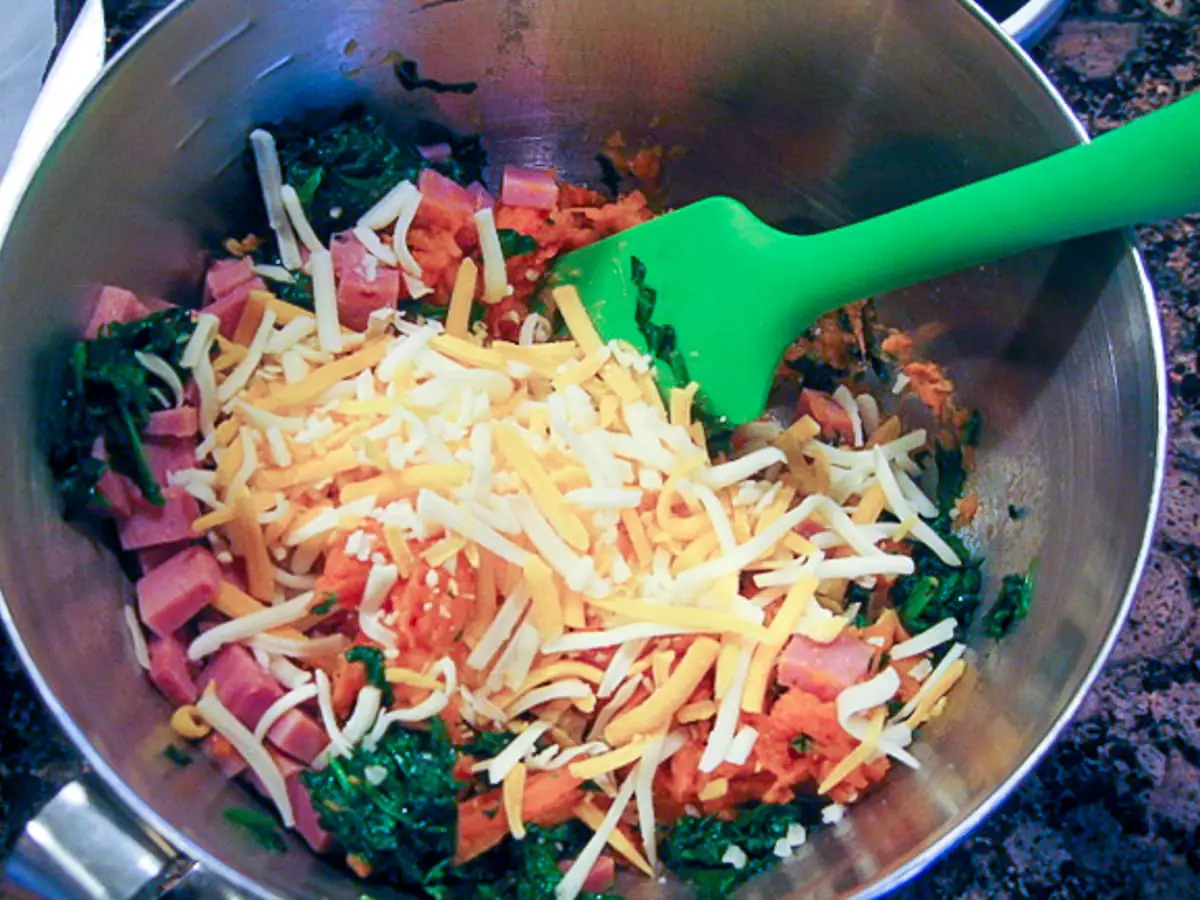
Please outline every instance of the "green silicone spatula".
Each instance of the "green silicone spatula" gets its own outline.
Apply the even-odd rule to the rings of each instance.
[[[687,377],[700,383],[709,412],[739,424],[761,416],[778,362],[787,346],[820,316],[848,303],[1059,241],[1200,210],[1200,97],[1199,93],[1094,140],[1017,169],[862,222],[813,236],[794,237],[767,226],[736,201],[725,197],[707,198],[568,255],[555,266],[555,277],[576,286],[603,339],[623,339],[647,351],[647,322],[654,344],[675,342],[675,368],[659,363],[660,378],[673,384],[684,362]],[[636,276],[656,292],[652,313],[644,299],[639,315]]]

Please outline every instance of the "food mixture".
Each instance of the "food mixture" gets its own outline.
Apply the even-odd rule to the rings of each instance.
[[[979,500],[963,491],[979,420],[954,406],[950,381],[902,334],[879,335],[865,305],[825,319],[789,352],[780,379],[799,394],[792,411],[722,434],[698,416],[702,384],[659,390],[653,360],[636,347],[601,340],[573,289],[546,284],[554,259],[653,216],[642,191],[611,197],[540,171],[505,168],[496,198],[482,185],[478,143],[455,140],[414,148],[396,143],[362,116],[316,133],[255,131],[250,137],[271,237],[231,240],[210,269],[198,312],[106,287],[86,336],[71,357],[61,439],[52,460],[70,508],[111,516],[121,547],[138,566],[137,601],[124,609],[138,660],[173,706],[171,760],[186,766],[197,752],[231,778],[242,776],[316,853],[336,853],[358,877],[424,897],[568,898],[608,893],[620,868],[656,878],[668,870],[715,897],[801,850],[813,828],[836,821],[894,767],[920,767],[910,748],[920,727],[940,713],[965,669],[963,633],[980,602],[981,568],[951,531],[971,518]],[[984,624],[997,637],[1025,614],[1030,581],[1015,575]],[[272,852],[286,847],[269,815],[236,808],[226,815]],[[903,427],[900,406],[921,408],[937,430]],[[652,293],[654,271],[630,274]]]

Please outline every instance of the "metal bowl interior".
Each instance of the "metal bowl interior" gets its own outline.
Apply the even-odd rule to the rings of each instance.
[[[108,282],[179,300],[196,298],[206,246],[256,193],[243,162],[246,132],[253,126],[362,100],[403,129],[422,119],[484,134],[495,173],[506,163],[555,166],[569,179],[596,180],[595,150],[605,135],[620,128],[630,143],[661,142],[674,149],[666,183],[674,205],[713,193],[733,194],[770,221],[801,231],[852,221],[1022,163],[1081,140],[1078,127],[1031,65],[972,9],[953,2],[729,3],[718,0],[519,0],[404,4],[389,0],[198,0],[174,7],[119,57],[61,133],[29,187],[0,252],[0,417],[9,438],[0,444],[0,517],[9,522],[0,555],[7,623],[48,702],[119,798],[179,847],[253,896],[355,898],[361,893],[343,871],[294,847],[284,858],[258,850],[225,824],[219,811],[246,796],[201,764],[179,770],[163,759],[167,707],[134,666],[117,607],[131,589],[101,542],[61,520],[43,457],[43,438],[64,348],[87,320],[89,287]],[[1111,234],[1045,250],[881,299],[882,314],[896,324],[942,323],[931,349],[985,416],[977,482],[985,501],[974,529],[992,581],[1041,557],[1038,597],[1030,620],[1001,648],[977,639],[972,673],[919,743],[920,771],[899,771],[837,828],[822,833],[795,859],[747,889],[748,896],[831,897],[876,895],[913,874],[997,803],[1069,716],[1111,644],[1142,562],[1156,501],[1165,434],[1159,338],[1148,287],[1127,240]],[[430,76],[481,83],[472,96],[404,92],[391,74],[389,52],[419,60]],[[629,887],[631,897],[683,895],[678,885],[641,882]],[[1029,511],[1019,522],[1007,515],[1010,502]]]

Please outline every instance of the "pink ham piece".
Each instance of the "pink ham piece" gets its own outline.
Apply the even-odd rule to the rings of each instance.
[[[844,408],[824,392],[805,388],[801,392],[797,407],[798,416],[810,415],[822,428],[822,436],[828,439],[839,438],[848,443],[853,440],[853,426],[849,415]]]
[[[377,260],[373,263],[367,260],[368,251],[352,232],[346,231],[335,235],[331,244],[331,252],[337,283],[337,301],[340,322],[347,327],[359,331],[365,330],[371,313],[378,309],[395,307],[400,297],[401,277],[399,268],[385,265]]]
[[[783,685],[800,688],[827,702],[833,701],[840,692],[856,683],[865,676],[877,649],[861,640],[843,635],[828,644],[820,644],[802,636],[793,637],[785,648],[778,665],[778,680]]]
[[[226,778],[232,779],[248,770],[248,766],[243,757],[220,735],[213,733],[203,740],[200,746],[202,752],[218,769]]]
[[[500,199],[504,205],[546,210],[552,210],[557,205],[558,189],[555,173],[551,171],[512,167],[506,167],[503,172]]]
[[[170,475],[181,470],[195,468],[196,464],[194,438],[147,437],[143,443],[144,450],[148,465],[160,487],[168,485]]]
[[[414,221],[418,226],[431,227],[444,227],[453,229],[469,223],[476,208],[475,199],[467,189],[433,169],[425,169],[420,174],[417,186],[423,196]]]
[[[194,703],[199,697],[199,692],[191,676],[185,648],[181,642],[172,637],[157,637],[151,639],[149,643],[150,669],[149,676],[153,684],[174,704],[178,706]]]
[[[139,550],[155,546],[189,540],[195,536],[190,525],[200,515],[197,501],[180,488],[167,488],[163,491],[165,502],[163,507],[154,507],[139,498],[130,516],[117,520],[118,534],[121,547],[126,550]]]
[[[282,716],[267,732],[267,736],[271,743],[289,756],[310,766],[317,757],[329,745],[329,738],[324,729],[315,719],[298,709],[293,709]]]
[[[476,181],[471,183],[467,189],[468,193],[471,197],[476,211],[486,208],[494,208],[495,204],[495,199],[481,183]]]
[[[267,291],[266,283],[253,272],[251,259],[245,258],[238,260],[233,259],[219,260],[211,265],[206,276],[205,292],[206,302],[204,312],[216,315],[220,321],[220,333],[227,338],[232,338],[251,291]]]
[[[127,516],[132,512],[136,498],[140,498],[140,491],[131,479],[107,467],[108,459],[103,438],[97,438],[93,444],[91,456],[106,463],[106,469],[97,482],[96,490],[108,505],[108,510],[120,516]],[[106,510],[96,510],[101,513]]]
[[[442,143],[424,146],[418,146],[417,149],[423,158],[432,163],[436,163],[443,162],[450,159],[452,155],[452,149],[449,143]]]
[[[332,849],[335,840],[330,834],[320,827],[318,815],[300,776],[305,769],[295,762],[275,753],[271,753],[272,758],[278,767],[284,779],[295,822],[295,829],[315,853],[325,853]],[[263,784],[255,772],[250,771],[247,776],[253,787],[264,797],[268,796]]]
[[[150,414],[150,419],[145,434],[154,437],[164,437],[193,438],[198,432],[198,415],[196,407],[184,405],[177,408],[157,411]]]
[[[197,685],[202,692],[211,683],[215,683],[218,700],[248,728],[253,730],[264,713],[284,692],[277,680],[260,666],[246,648],[237,644],[230,644],[222,648],[201,675]]]
[[[146,548],[137,552],[138,561],[143,575],[169,561],[172,557],[186,549],[191,544],[183,542],[163,545]]]
[[[214,556],[205,548],[196,546],[186,549],[139,579],[136,586],[140,616],[147,627],[160,636],[168,636],[189,621],[216,597],[220,584],[220,567]]]
[[[100,291],[96,308],[84,332],[84,337],[90,340],[97,337],[102,326],[113,323],[122,324],[145,318],[150,313],[133,293],[122,288],[111,286],[104,286]]]
[[[599,856],[582,884],[581,890],[586,893],[604,893],[615,885],[616,875],[615,861],[610,855],[604,854]],[[559,862],[559,868],[564,874],[572,866],[570,861]]]

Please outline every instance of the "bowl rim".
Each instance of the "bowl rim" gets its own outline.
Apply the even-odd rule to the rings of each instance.
[[[912,881],[938,858],[968,836],[1005,801],[1045,755],[1072,719],[1107,661],[1129,613],[1146,564],[1155,533],[1167,457],[1169,426],[1163,337],[1153,287],[1130,228],[1121,233],[1126,252],[1133,263],[1154,358],[1155,419],[1156,425],[1153,476],[1141,541],[1128,584],[1115,614],[1112,626],[1070,700],[1023,761],[975,809],[922,850],[852,896],[856,900],[881,897]],[[187,859],[193,860],[231,887],[264,900],[278,896],[215,856],[158,813],[127,784],[59,702],[25,646],[8,605],[0,589],[0,618],[12,643],[13,649],[46,707],[108,791],[127,810]],[[174,0],[144,25],[104,66],[98,75],[71,105],[29,171],[7,173],[5,188],[13,190],[11,207],[0,209],[0,248],[43,164],[55,151],[76,116],[130,55],[188,6],[192,0]],[[955,0],[1000,42],[1053,102],[1081,144],[1090,140],[1084,126],[1064,98],[1008,29],[1008,23],[1028,12],[1032,16],[1067,0],[1033,0],[1003,23],[997,22],[973,0]]]

